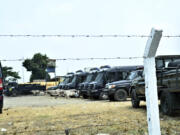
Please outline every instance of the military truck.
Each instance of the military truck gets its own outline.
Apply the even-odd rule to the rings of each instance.
[[[121,66],[116,66],[118,67],[113,67],[106,70],[100,71],[98,75],[99,75],[99,79],[97,75],[96,81],[92,82],[93,86],[90,91],[90,94],[92,98],[99,99],[97,98],[103,99],[107,99],[107,96],[104,90],[105,87],[107,83],[110,83],[115,82],[119,80],[124,80],[127,76],[128,75],[127,72],[122,72],[122,69],[124,69],[124,67]],[[128,67],[125,67],[125,69],[126,68]]]
[[[98,72],[96,77],[95,80],[89,83],[87,89],[87,96],[93,99],[98,99],[100,98],[100,94],[103,88],[104,88],[107,81],[106,73],[109,68],[110,70],[110,66],[106,65],[105,66],[101,66],[99,71]]]
[[[61,96],[74,97],[79,97],[79,91],[76,89],[78,89],[78,85],[83,82],[85,81],[87,74],[87,72],[83,72],[82,70],[78,70],[74,75],[72,81],[64,86],[64,90],[61,90],[60,93]]]
[[[62,82],[58,85],[59,89],[64,89],[65,85],[71,82],[74,76],[74,73],[72,72],[68,73],[67,72],[67,76],[66,74],[64,81],[63,79],[63,82]]]
[[[6,96],[16,96],[21,95],[32,94],[33,89],[34,90],[45,91],[46,87],[44,86],[39,85],[41,84],[19,84],[16,82],[9,82],[8,85],[7,85],[5,90],[4,93]]]
[[[89,71],[87,76],[84,82],[79,84],[78,87],[79,92],[80,90],[80,94],[83,98],[87,99],[88,98],[87,89],[89,83],[95,80],[96,77],[98,73],[99,69],[97,68],[91,68],[90,71]]]
[[[118,73],[123,77],[118,78],[118,81],[111,81],[111,83],[107,83],[105,89],[102,91],[108,95],[110,101],[125,101],[129,96],[129,89],[131,85],[132,80],[136,79],[138,76],[141,71],[142,73],[143,66],[121,66],[123,67],[118,67],[117,72],[118,70]]]
[[[64,89],[66,90],[73,89],[77,89],[78,85],[84,81],[86,79],[87,73],[82,71],[83,70],[77,70],[79,71],[75,71],[77,72],[75,73],[71,82],[65,85]]]
[[[173,115],[176,110],[180,109],[180,55],[171,55],[169,56],[160,56],[156,57],[156,68],[157,82],[158,94],[158,98],[160,101],[160,109],[163,114],[168,115]],[[132,83],[131,90],[131,97],[132,107],[137,108],[140,106],[140,101],[144,100],[145,102],[145,87],[144,74],[142,74],[140,78]]]

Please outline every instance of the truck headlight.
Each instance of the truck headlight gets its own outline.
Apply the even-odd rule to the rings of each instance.
[[[109,87],[107,88],[111,89],[116,87],[116,85],[109,85]]]

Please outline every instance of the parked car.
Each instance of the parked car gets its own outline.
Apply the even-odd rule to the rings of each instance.
[[[179,109],[180,109],[180,76],[180,57],[176,56],[177,57],[171,56],[161,56],[161,59],[159,56],[156,60],[156,67],[157,81],[158,99],[160,99],[160,109],[164,115],[173,115],[176,110]],[[132,107],[137,108],[140,106],[140,101],[145,101],[145,86],[144,75],[142,74],[141,78],[140,78],[132,83],[131,97]]]
[[[0,65],[0,115],[2,113],[3,105],[3,78],[2,71],[1,62]]]
[[[84,99],[88,98],[87,90],[88,86],[89,83],[95,80],[96,77],[98,73],[99,69],[97,68],[91,68],[89,72],[86,74],[88,74],[84,82],[79,84],[78,87],[79,92],[80,90],[80,95],[84,97],[82,98],[86,98]]]
[[[118,69],[119,75],[120,73],[122,77],[117,79],[119,80],[117,81],[112,81],[111,83],[107,83],[105,89],[102,91],[108,95],[110,101],[125,101],[129,96],[129,89],[131,85],[132,80],[136,79],[141,72],[142,72],[143,66],[121,66],[123,67],[119,67]]]

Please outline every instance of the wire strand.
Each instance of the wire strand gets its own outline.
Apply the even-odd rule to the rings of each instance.
[[[55,59],[53,60],[60,61],[76,61],[91,60],[111,60],[126,59],[142,59],[145,57],[110,57],[112,58],[108,57],[103,57],[105,58],[61,58]],[[23,61],[26,59],[1,59],[0,61],[6,62],[9,61],[13,61],[11,62],[16,61]]]
[[[113,37],[114,38],[118,37],[135,38],[141,38],[152,37],[149,35],[131,35],[115,34],[102,34],[98,35],[84,34],[68,34],[70,35],[62,34],[63,35],[59,34],[51,34],[53,35],[49,34],[0,34],[1,39],[3,37],[24,37],[29,38],[40,37],[44,38],[42,37],[56,37],[61,38],[59,37],[64,38],[109,38]],[[161,37],[170,38],[179,38],[180,36],[180,35],[164,35]]]

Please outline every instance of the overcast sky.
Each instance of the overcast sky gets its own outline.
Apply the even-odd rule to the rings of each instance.
[[[137,34],[139,35],[143,34],[148,35],[153,27],[163,30],[163,35],[176,35],[180,34],[179,28],[180,28],[179,0],[0,0],[0,34]],[[74,58],[93,57],[138,57],[143,56],[143,52],[146,44],[147,38],[24,38],[18,37],[20,38],[0,38],[0,44],[1,48],[0,59],[31,58],[35,52],[45,54],[50,58],[66,58],[70,57]],[[57,75],[63,75],[70,71],[75,71],[79,69],[83,69],[85,67],[91,67],[105,65],[117,66],[122,65],[127,65],[142,64],[142,59],[136,60],[105,60],[83,61],[57,61]],[[157,55],[164,54],[179,54],[180,50],[179,44],[180,42],[180,38],[162,38]],[[12,66],[14,70],[19,72],[23,79],[23,69],[24,71],[25,82],[29,81],[29,73],[24,69],[22,67],[22,62],[2,62],[3,66]]]

